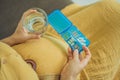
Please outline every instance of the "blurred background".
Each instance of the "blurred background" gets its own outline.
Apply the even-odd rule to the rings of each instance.
[[[0,11],[1,9],[0,14],[0,39],[4,38],[10,35],[14,32],[21,17],[23,13],[27,10],[31,8],[36,7],[44,9],[47,13],[48,14],[52,11],[56,9],[60,9],[60,10],[69,5],[73,3],[76,3],[82,5],[88,5],[96,2],[100,0],[0,0]],[[118,0],[119,1],[120,3],[120,0]]]
[[[88,5],[94,3],[98,1],[101,1],[99,0],[71,0],[74,2],[81,5]],[[120,2],[120,0],[116,0],[119,2]]]

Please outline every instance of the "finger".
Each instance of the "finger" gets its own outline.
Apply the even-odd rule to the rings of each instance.
[[[22,26],[22,23],[28,15],[33,14],[31,13],[36,13],[37,11],[33,9],[31,9],[23,13],[23,15],[20,21],[20,22]]]
[[[84,60],[83,59],[83,57],[81,53],[80,52],[79,57],[80,61]]]
[[[85,67],[88,63],[90,59],[90,57],[86,57],[80,62],[82,65],[82,67]]]
[[[70,47],[68,49],[68,53],[71,53],[72,56],[72,51]]]
[[[89,49],[85,46],[83,46],[83,50],[85,51],[85,60],[89,61],[91,57],[91,53]]]
[[[31,9],[31,10],[26,11],[23,15],[19,23],[18,24],[17,30],[23,29],[23,22],[25,18],[25,17],[34,12],[34,13],[38,11],[34,10]]]
[[[22,27],[24,32],[27,33],[28,33],[28,30],[24,27]]]
[[[81,62],[83,65],[83,67],[87,65],[91,57],[91,54],[89,50],[86,46],[83,46],[83,50],[85,51],[85,57]]]
[[[74,49],[73,55],[74,60],[75,59],[79,59],[79,54],[77,49],[75,51]]]
[[[71,48],[69,46],[68,51],[68,58],[70,61],[73,57]]]
[[[83,51],[84,49],[85,54],[91,56],[91,53],[89,49],[85,46],[83,46]]]
[[[28,35],[29,39],[39,39],[40,37],[40,35],[30,34],[29,33],[29,37]]]
[[[71,48],[69,46],[68,51],[68,58],[70,61],[73,57]]]
[[[38,10],[31,9],[27,11],[23,14],[23,17],[25,17],[31,14],[32,13],[38,12],[36,11]]]

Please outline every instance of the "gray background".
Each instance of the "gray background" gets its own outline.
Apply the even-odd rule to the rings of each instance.
[[[74,2],[81,5],[87,5],[97,2],[102,0],[71,0]],[[120,2],[120,0],[116,0],[119,2]]]
[[[14,32],[21,17],[23,13],[24,12],[28,9],[30,8],[37,7],[44,9],[47,13],[48,15],[52,10],[57,9],[61,9],[68,5],[72,3],[72,1],[78,4],[83,5],[88,5],[94,3],[98,1],[101,1],[99,0],[0,0],[0,39],[4,38],[10,35]],[[120,0],[118,0],[119,1],[120,3]]]
[[[10,35],[14,32],[21,17],[24,11],[25,11],[30,8],[37,7],[44,9],[48,14],[53,10],[56,9],[61,9],[68,5],[69,4],[73,3],[69,0],[0,0],[0,39],[4,38]]]

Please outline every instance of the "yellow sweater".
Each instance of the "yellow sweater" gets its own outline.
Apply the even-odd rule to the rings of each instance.
[[[12,48],[5,44],[1,42],[0,43],[0,80],[39,80],[36,73],[35,72],[29,65],[25,63],[25,62],[22,58],[17,52],[16,54],[16,51],[12,49]]]
[[[62,10],[63,12],[83,33],[84,34],[90,39],[91,43],[91,45],[89,47],[92,54],[92,58],[88,65],[87,66],[83,71],[81,74],[80,79],[83,80],[120,80],[119,74],[120,72],[120,57],[119,59],[120,53],[120,45],[119,47],[120,41],[120,4],[112,0],[104,0],[106,1],[99,2],[91,5],[85,6],[81,6],[74,4],[68,6]],[[59,41],[62,40],[60,36],[49,26],[48,25],[47,34],[48,34],[55,37],[56,38],[50,37],[48,39],[44,38],[40,40],[31,40],[19,45],[14,46],[14,49],[20,54],[21,54],[24,59],[28,59],[30,58],[36,61],[37,65],[37,72],[41,80],[48,80],[46,79],[53,80],[58,80],[58,76],[57,78],[54,78],[54,75],[59,76],[61,70],[67,60],[67,54],[66,49],[67,47],[64,42]],[[20,74],[21,76],[21,80],[22,80],[22,75],[25,80],[30,80],[27,76]],[[27,70],[28,69],[32,69],[24,63],[21,59],[19,63],[22,62],[29,68],[26,69],[25,70],[27,74]],[[20,69],[18,70],[15,68],[15,72],[17,71],[23,71]],[[45,51],[46,47],[44,44],[48,45],[47,46],[47,51],[46,49]],[[1,49],[0,51],[7,48],[0,48]],[[0,59],[3,54],[0,53]],[[49,62],[50,61],[53,65],[50,65]],[[17,76],[17,74],[12,73],[15,75],[13,76]],[[2,42],[2,44],[0,47],[3,46],[4,46]],[[49,68],[47,68],[46,64],[47,66],[48,64]],[[14,69],[8,69],[10,70],[14,70]],[[52,45],[52,48],[49,46]],[[34,77],[37,79],[37,77],[33,76]],[[13,79],[11,78],[11,80],[15,80]],[[9,49],[5,50],[8,51]],[[43,63],[46,62],[47,64]],[[14,52],[15,54],[17,53],[15,52]],[[56,54],[54,53],[55,51],[56,53]],[[51,54],[50,55],[50,56],[47,55]],[[32,70],[28,70],[29,71],[31,71]],[[14,72],[14,71],[12,71],[10,72]],[[31,72],[33,72],[34,75],[34,71]],[[10,76],[9,76],[7,77],[12,77]],[[41,52],[42,49],[42,54]],[[55,66],[60,66],[58,67]],[[56,39],[57,37],[57,41]],[[47,56],[47,60],[46,58]],[[46,76],[47,74],[47,78]]]

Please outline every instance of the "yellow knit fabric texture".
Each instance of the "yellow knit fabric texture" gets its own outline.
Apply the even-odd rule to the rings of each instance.
[[[101,1],[91,5],[85,6],[81,6],[74,4],[68,6],[61,11],[73,22],[74,26],[75,25],[84,33],[91,42],[90,46],[89,47],[92,54],[92,58],[91,60],[85,69],[81,74],[81,80],[120,80],[120,42],[120,5],[117,1],[113,0],[103,0]],[[49,27],[48,32],[52,33],[50,34],[56,34],[54,35],[59,36],[56,32]]]
[[[0,43],[0,80],[39,80],[35,71],[26,63],[25,62],[22,58],[17,52],[7,45],[1,42]]]

